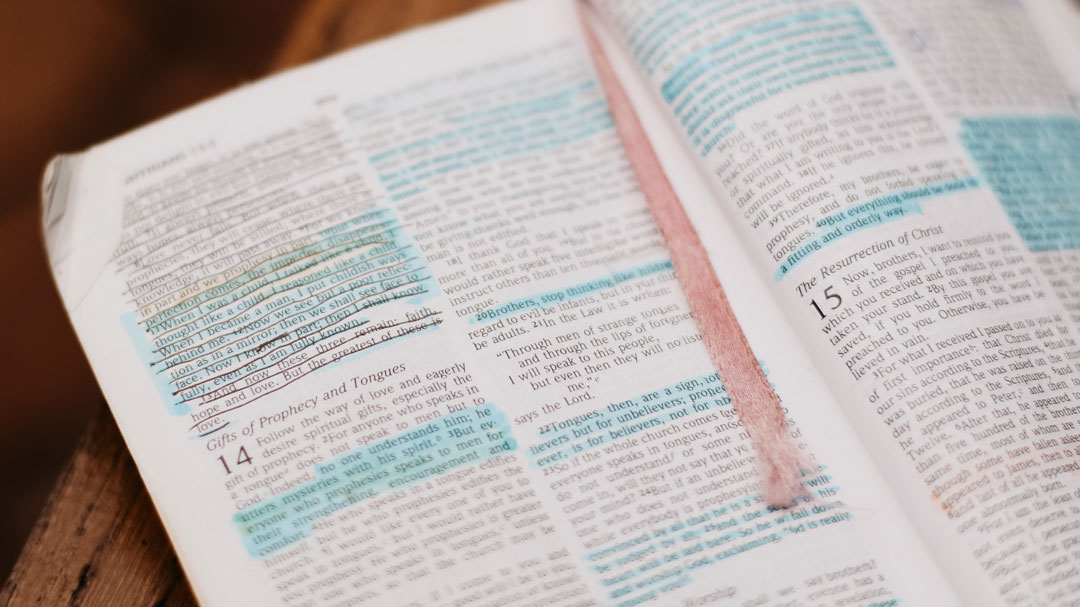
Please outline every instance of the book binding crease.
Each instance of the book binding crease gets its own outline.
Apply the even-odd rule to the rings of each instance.
[[[732,400],[734,409],[756,448],[763,477],[763,497],[770,506],[784,508],[794,506],[797,498],[808,494],[802,484],[802,469],[798,451],[791,439],[785,414],[777,396],[752,350],[729,303],[698,234],[671,185],[628,98],[583,14],[580,13],[588,44],[617,132],[623,143],[632,168],[670,253],[677,279],[686,298],[711,360]]]

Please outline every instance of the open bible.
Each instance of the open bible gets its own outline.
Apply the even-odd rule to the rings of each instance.
[[[91,364],[197,596],[203,605],[640,605],[1080,605],[1080,80],[1075,9],[1064,3],[951,0],[753,1],[523,0],[396,36],[250,85],[79,154],[56,157],[44,178],[44,231],[56,282]],[[612,84],[598,77],[598,56],[610,67],[701,240],[751,348],[784,408],[790,437],[800,450],[803,493],[789,508],[771,508],[761,495],[758,454],[710,357],[611,111]]]

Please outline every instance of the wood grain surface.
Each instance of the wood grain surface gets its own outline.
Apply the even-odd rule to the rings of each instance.
[[[184,607],[197,605],[135,467],[107,407],[102,403],[55,487],[8,580],[0,591],[0,607],[46,606],[97,607],[111,606]],[[275,72],[349,47],[491,3],[496,0],[314,0],[302,10],[276,56]]]

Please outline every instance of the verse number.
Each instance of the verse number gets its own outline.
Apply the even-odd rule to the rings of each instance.
[[[832,286],[828,286],[824,290],[825,301],[830,310],[835,310],[842,305],[842,299],[839,294],[831,292],[833,288]],[[821,319],[825,319],[827,315],[825,311],[821,307],[816,300],[811,300],[810,304],[819,315]]]
[[[236,461],[234,465],[238,466],[244,464],[252,464],[252,459],[248,454],[245,447],[241,446],[237,455]],[[231,474],[232,470],[229,465],[224,456],[222,455],[217,458],[221,463],[224,468],[226,474]]]

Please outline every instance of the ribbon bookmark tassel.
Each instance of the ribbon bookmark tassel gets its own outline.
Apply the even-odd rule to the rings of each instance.
[[[589,47],[616,129],[625,147],[630,163],[670,252],[675,273],[688,302],[712,362],[733,402],[734,408],[756,449],[763,478],[762,496],[770,506],[780,508],[793,507],[797,498],[807,494],[803,486],[799,452],[792,441],[781,404],[753,353],[731,308],[698,235],[670,184],[630,102],[582,12],[581,16]]]

